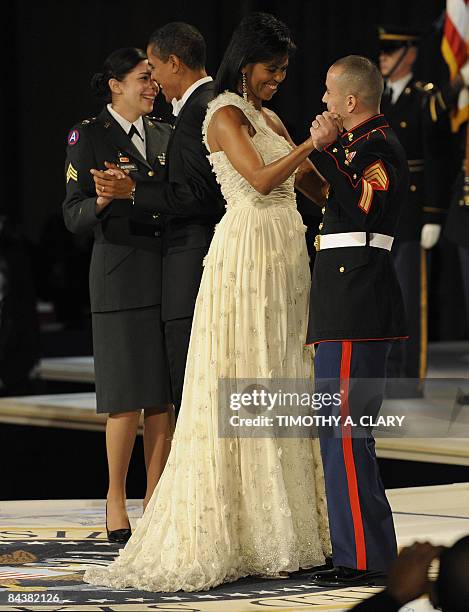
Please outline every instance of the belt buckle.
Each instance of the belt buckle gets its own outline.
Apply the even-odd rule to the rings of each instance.
[[[316,251],[320,251],[320,236],[319,234],[315,236],[314,245]]]

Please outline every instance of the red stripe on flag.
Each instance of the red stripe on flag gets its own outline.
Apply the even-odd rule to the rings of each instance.
[[[444,37],[447,41],[456,60],[458,67],[460,67],[464,64],[467,53],[467,47],[466,43],[454,25],[450,17],[447,16],[445,21],[444,30]]]
[[[354,459],[350,424],[346,428],[342,422],[342,442],[350,503],[354,528],[357,567],[358,571],[367,569],[365,536],[360,504],[355,463]],[[349,402],[349,386],[351,365],[352,349],[352,341],[344,341],[342,344],[342,351],[340,373],[340,388],[342,397],[341,412],[342,420],[350,415]]]

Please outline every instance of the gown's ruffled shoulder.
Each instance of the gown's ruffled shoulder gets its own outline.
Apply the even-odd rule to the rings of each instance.
[[[258,114],[259,114],[252,103],[245,101],[242,96],[229,91],[225,91],[213,99],[208,105],[204,121],[202,127],[203,141],[208,151],[210,152],[207,140],[207,133],[210,122],[216,111],[225,106],[236,106],[243,112],[251,123],[256,123],[259,121]]]

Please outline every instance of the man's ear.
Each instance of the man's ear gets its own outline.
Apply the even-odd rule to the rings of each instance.
[[[346,104],[346,108],[348,113],[352,113],[355,109],[357,105],[357,99],[353,94],[349,94],[347,97]]]
[[[170,54],[168,58],[168,62],[170,62],[171,68],[173,74],[177,73],[181,70],[182,64],[182,63],[179,57],[173,54]]]

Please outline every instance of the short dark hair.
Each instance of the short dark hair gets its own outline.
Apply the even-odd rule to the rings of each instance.
[[[436,585],[436,594],[438,601],[438,605],[446,612],[464,612],[468,610],[469,594],[468,568],[469,564],[469,536],[465,536],[456,542],[453,546],[442,553],[440,557],[440,567]]]
[[[295,52],[296,47],[289,29],[286,25],[271,14],[256,12],[245,17],[235,30],[224,55],[216,76],[215,85],[215,95],[219,94],[227,90],[238,93],[238,84],[241,77],[241,69],[249,63],[268,62],[278,58],[289,57]]]
[[[149,39],[148,45],[154,49],[163,62],[167,62],[170,55],[175,55],[189,68],[193,70],[204,68],[206,59],[206,46],[204,38],[197,28],[189,24],[182,22],[173,22],[163,26],[152,33]]]
[[[384,87],[383,78],[376,64],[366,57],[355,55],[348,55],[334,62],[331,68],[341,68],[343,72],[343,77],[349,92],[362,100],[368,109],[379,107]]]
[[[147,55],[142,49],[130,47],[120,48],[112,52],[106,59],[103,66],[103,71],[94,74],[91,80],[91,87],[93,91],[98,97],[105,98],[106,101],[111,101],[111,92],[109,88],[109,80],[112,78],[122,81],[128,73],[129,73],[141,62],[147,59]]]

